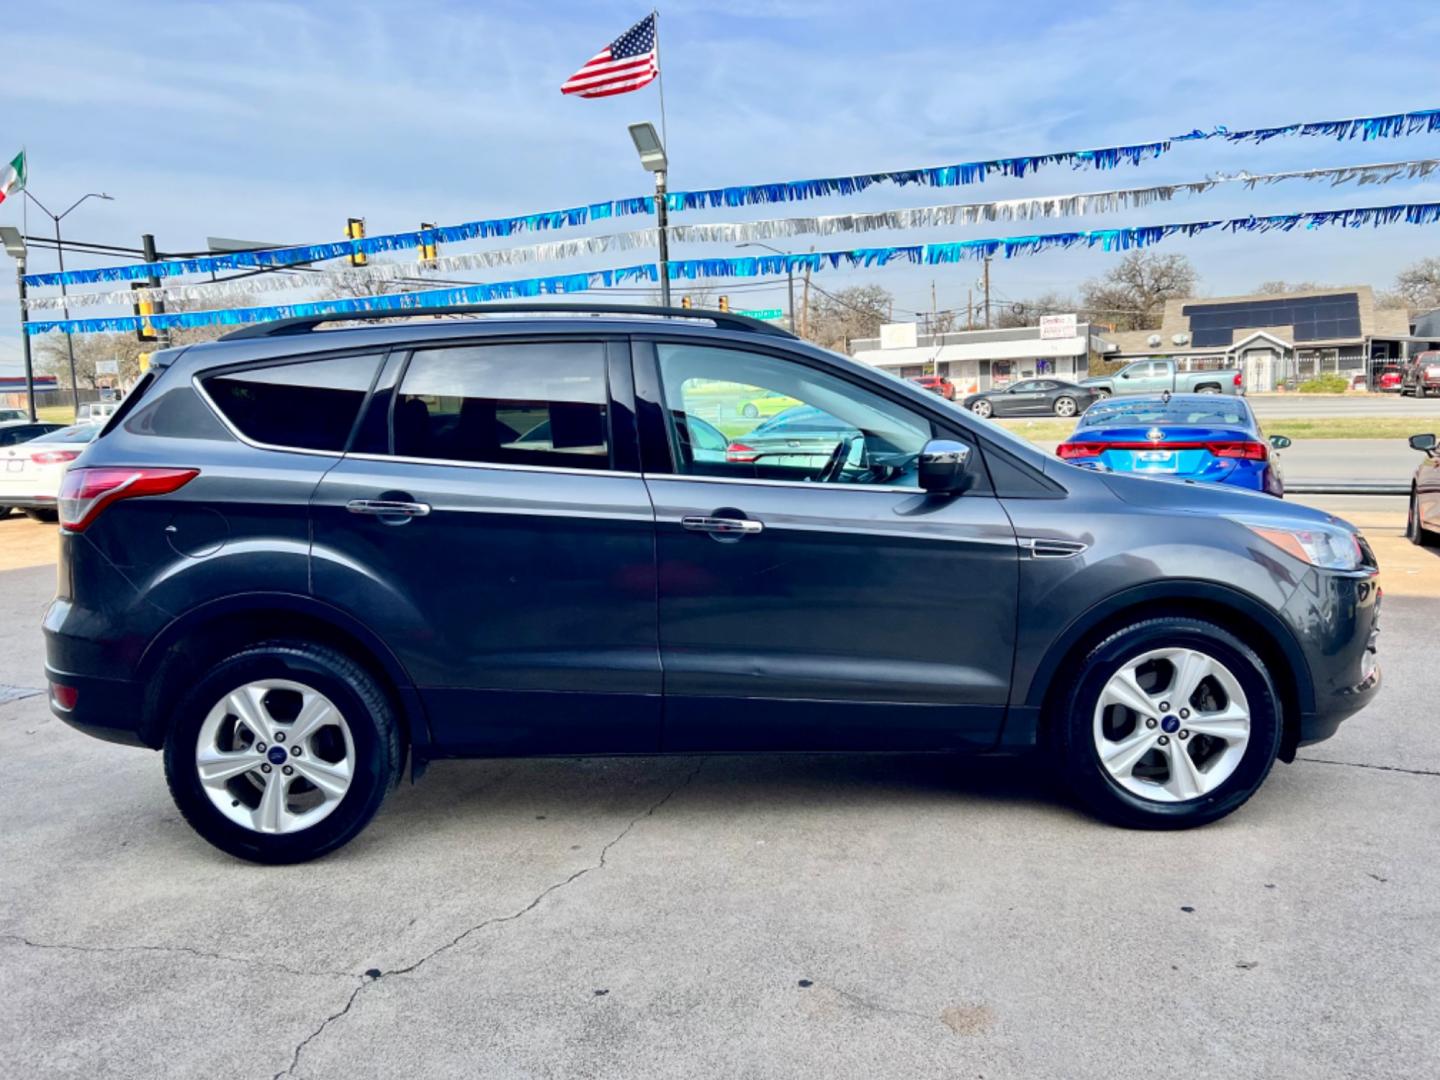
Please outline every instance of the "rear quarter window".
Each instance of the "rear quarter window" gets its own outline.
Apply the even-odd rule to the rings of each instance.
[[[335,452],[343,451],[382,357],[377,353],[285,363],[202,377],[201,385],[221,415],[246,438],[270,446]]]

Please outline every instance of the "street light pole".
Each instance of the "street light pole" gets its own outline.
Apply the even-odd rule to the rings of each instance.
[[[671,301],[671,294],[669,276],[667,182],[668,159],[661,137],[650,122],[629,124],[628,129],[643,167],[655,174],[659,264],[662,305],[669,308]]]
[[[782,250],[760,242],[748,242],[737,245],[739,248],[752,247],[759,247],[781,255],[787,258],[786,268],[787,278],[789,330],[793,333],[798,333],[795,318],[795,304],[793,264],[790,260],[793,253]]]
[[[96,197],[110,202],[113,197],[105,193],[88,193],[79,198],[60,214],[54,214],[27,189],[24,194],[44,213],[51,218],[54,224],[58,265],[60,273],[64,273],[63,248],[60,221],[88,199]],[[73,336],[67,331],[65,336],[72,386],[72,400],[77,417],[79,408],[79,395],[76,362],[73,346]],[[67,322],[69,318],[67,301],[68,291],[62,276],[60,284],[62,296],[62,312]]]

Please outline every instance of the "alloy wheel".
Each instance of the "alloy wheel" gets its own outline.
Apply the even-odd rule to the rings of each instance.
[[[351,731],[341,712],[326,695],[302,683],[281,679],[267,679],[247,683],[227,694],[211,708],[201,726],[194,760],[201,784],[214,806],[228,819],[255,832],[271,834],[292,833],[313,826],[334,811],[350,788],[357,757]]]
[[[1077,407],[1075,402],[1072,398],[1066,397],[1062,397],[1056,400],[1054,408],[1057,416],[1064,417],[1069,417],[1074,415]]]
[[[1234,774],[1242,759],[1251,734],[1251,711],[1244,691],[1230,669],[1209,654],[1190,648],[1162,648],[1147,652],[1126,662],[1106,683],[1094,708],[1093,742],[1101,765],[1114,782],[1134,795],[1160,802],[1186,802],[1208,794]]]
[[[974,403],[972,407],[972,412],[976,415],[982,418],[987,418],[991,416],[993,410],[991,403],[985,400],[981,400]]]

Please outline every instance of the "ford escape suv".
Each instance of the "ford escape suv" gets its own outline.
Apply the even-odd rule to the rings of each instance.
[[[364,828],[404,770],[449,757],[795,751],[1041,751],[1092,810],[1125,826],[1172,828],[1209,823],[1240,806],[1298,745],[1326,737],[1378,692],[1376,559],[1354,528],[1321,512],[1240,491],[1088,471],[1057,460],[926,390],[739,316],[684,310],[489,306],[476,318],[276,322],[154,356],[149,373],[64,477],[59,592],[45,618],[51,708],[73,727],[105,739],[161,750],[173,799],[200,835],[231,854],[264,862],[300,861],[337,848]],[[743,407],[759,398],[783,398],[817,438],[746,439],[774,418]]]

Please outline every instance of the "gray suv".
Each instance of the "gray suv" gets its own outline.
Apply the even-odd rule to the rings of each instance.
[[[488,307],[477,318],[392,319],[323,330],[323,318],[248,327],[217,342],[155,353],[150,372],[68,472],[63,486],[59,591],[44,620],[52,709],[73,727],[102,738],[161,750],[174,801],[199,834],[228,853],[263,862],[294,862],[331,851],[359,833],[403,774],[445,757],[798,751],[1040,752],[1085,805],[1120,825],[1169,829],[1211,822],[1240,806],[1298,745],[1325,738],[1377,693],[1377,563],[1361,535],[1335,517],[1247,492],[1084,470],[1059,461],[926,390],[739,316],[676,309]],[[825,447],[750,435],[784,413],[825,434]]]

